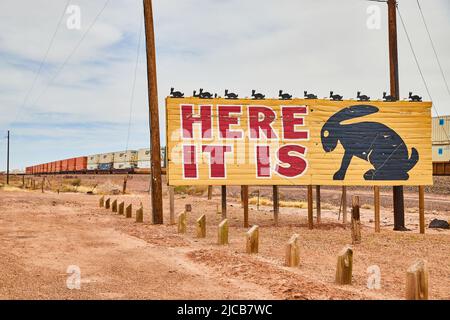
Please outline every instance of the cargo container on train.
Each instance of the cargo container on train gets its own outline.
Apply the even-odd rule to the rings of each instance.
[[[87,158],[87,170],[95,170],[99,169],[100,157],[102,155],[98,154],[94,154],[96,155],[89,155]]]
[[[132,150],[127,150],[129,151],[115,152],[114,155],[114,169],[133,169],[137,167],[138,155],[138,151]]]
[[[450,144],[446,144],[448,145],[433,145],[432,150],[432,161],[435,162],[449,162],[450,160]]]
[[[442,145],[440,144],[446,145],[450,144],[450,116],[443,116],[439,117],[436,117],[432,119],[432,137],[433,145]]]
[[[149,148],[145,148],[143,149],[139,149],[138,152],[138,168],[142,169],[146,169],[151,167],[150,164],[150,150]]]
[[[138,168],[142,169],[146,169],[151,167],[151,151],[148,147],[143,149],[139,149],[138,152]],[[166,166],[166,148],[161,148],[161,166],[164,167]]]

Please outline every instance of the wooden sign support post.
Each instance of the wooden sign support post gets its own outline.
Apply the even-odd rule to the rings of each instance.
[[[375,232],[378,233],[380,232],[380,190],[379,186],[375,186],[374,189],[374,212],[375,218],[374,216],[375,226]]]
[[[244,212],[244,228],[248,228],[249,224],[249,217],[248,219],[249,211],[249,188],[246,184],[245,186],[241,186],[242,200]]]
[[[320,224],[321,222],[321,199],[320,188],[321,188],[318,184],[316,187],[316,201],[317,219],[316,217],[317,224]]]
[[[308,209],[308,226],[311,230],[314,228],[313,223],[313,188],[310,184],[307,188]]]

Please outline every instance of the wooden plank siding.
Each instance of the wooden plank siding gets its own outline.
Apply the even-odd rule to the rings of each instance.
[[[338,185],[355,185],[369,186],[378,185],[432,185],[431,102],[384,102],[378,101],[362,102],[350,100],[342,101],[293,99],[294,100],[259,100],[241,99],[237,100],[186,98],[166,98],[166,138],[168,149],[168,184],[173,185]],[[321,132],[324,125],[332,116],[346,108],[360,105],[378,107],[377,112],[340,122],[336,135],[350,139],[350,152],[354,152],[352,145],[357,145],[366,138],[364,131],[357,135],[349,135],[347,125],[374,122],[384,125],[399,135],[403,141],[400,146],[394,145],[392,151],[406,146],[408,157],[402,161],[407,162],[411,157],[413,147],[418,151],[419,159],[411,170],[407,171],[408,178],[395,180],[365,179],[364,174],[375,166],[368,161],[353,156],[343,180],[334,179],[334,174],[339,170],[345,151],[340,138],[333,151],[326,152],[323,146]],[[193,139],[182,138],[182,128],[181,105],[193,105],[193,116],[199,116],[199,105],[212,105],[212,138],[202,140],[200,123],[193,125]],[[268,140],[263,133],[259,139],[249,139],[248,106],[266,106],[272,108],[277,117],[271,125],[277,134],[278,139]],[[305,155],[289,154],[305,159],[308,166],[302,175],[292,178],[284,177],[274,171],[275,165],[287,166],[279,163],[276,150],[287,145],[300,145],[306,149]],[[305,124],[295,126],[295,131],[307,130],[309,134],[308,140],[288,140],[283,137],[283,121],[281,111],[281,106],[306,106],[308,114],[302,115]],[[243,130],[243,139],[219,139],[218,122],[218,105],[223,106],[242,106],[242,111],[240,115],[233,114],[229,115],[239,118],[239,124],[230,126],[230,130]],[[210,179],[210,155],[201,151],[202,145],[230,145],[233,151],[225,154],[226,178]],[[257,178],[257,170],[255,150],[257,145],[270,145],[271,177],[265,178]],[[194,179],[186,179],[183,175],[183,144],[196,145],[196,163],[198,170],[198,177]],[[388,155],[386,162],[394,175],[403,168],[400,160],[398,164]],[[392,153],[385,145],[372,142],[375,146],[368,146],[369,153],[376,149]],[[377,133],[375,141],[380,141]]]

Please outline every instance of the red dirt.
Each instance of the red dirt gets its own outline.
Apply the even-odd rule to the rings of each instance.
[[[425,236],[417,233],[417,212],[406,212],[407,225],[413,232],[392,232],[391,212],[382,212],[383,221],[381,234],[374,234],[371,209],[362,209],[362,244],[354,246],[353,284],[349,286],[334,285],[336,256],[343,246],[351,242],[350,230],[337,221],[337,206],[323,211],[323,223],[312,230],[307,230],[306,209],[280,208],[280,227],[274,227],[270,207],[261,207],[259,211],[252,205],[250,212],[250,223],[260,225],[260,253],[251,256],[245,253],[244,229],[242,225],[242,209],[235,196],[229,198],[228,215],[230,223],[230,245],[217,246],[217,225],[221,219],[215,212],[219,198],[217,189],[213,200],[208,201],[205,196],[176,195],[176,213],[182,211],[186,203],[192,204],[193,212],[188,215],[188,232],[184,235],[177,234],[176,226],[155,226],[150,224],[149,196],[143,192],[148,186],[146,177],[129,179],[128,190],[137,194],[111,197],[133,204],[135,210],[142,201],[145,209],[143,224],[136,224],[133,219],[126,219],[98,206],[99,196],[82,194],[32,191],[0,191],[0,299],[7,299],[404,299],[405,271],[418,257],[428,260],[430,275],[430,299],[450,299],[450,231],[427,230]],[[297,268],[283,267],[284,245],[293,233],[300,234],[301,252],[301,265]],[[68,265],[78,265],[81,270],[81,290],[69,290],[66,286]],[[367,267],[377,264],[381,270],[381,290],[367,289]],[[202,213],[207,215],[207,239],[195,239],[195,221]],[[427,222],[436,216],[449,219],[449,211],[429,212],[425,215]],[[121,177],[105,177],[98,179],[120,185]],[[167,194],[164,194],[165,222],[169,222]],[[446,195],[427,195],[427,199],[438,196],[441,201],[450,201]],[[82,184],[89,180],[94,184],[98,182],[97,178],[85,177]],[[284,196],[295,191],[282,188]],[[230,188],[230,196],[238,193],[236,188]],[[330,197],[335,196],[337,191],[329,190]]]

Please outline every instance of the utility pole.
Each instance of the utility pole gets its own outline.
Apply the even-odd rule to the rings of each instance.
[[[396,101],[400,99],[399,86],[398,51],[397,42],[397,14],[396,12],[397,0],[388,0],[388,14],[389,36],[389,49],[390,71],[390,95],[395,97]],[[401,231],[408,230],[405,228],[404,209],[404,203],[403,186],[393,186],[394,226],[394,230]]]
[[[7,177],[6,184],[9,185],[9,155],[10,151],[9,153],[10,143],[10,132],[8,129],[7,136]]]
[[[143,0],[146,38],[147,66],[148,92],[149,104],[150,141],[151,151],[151,192],[152,216],[153,224],[163,224],[162,182],[161,177],[161,165],[159,121],[158,99],[156,67],[156,54],[152,4],[152,0]]]

